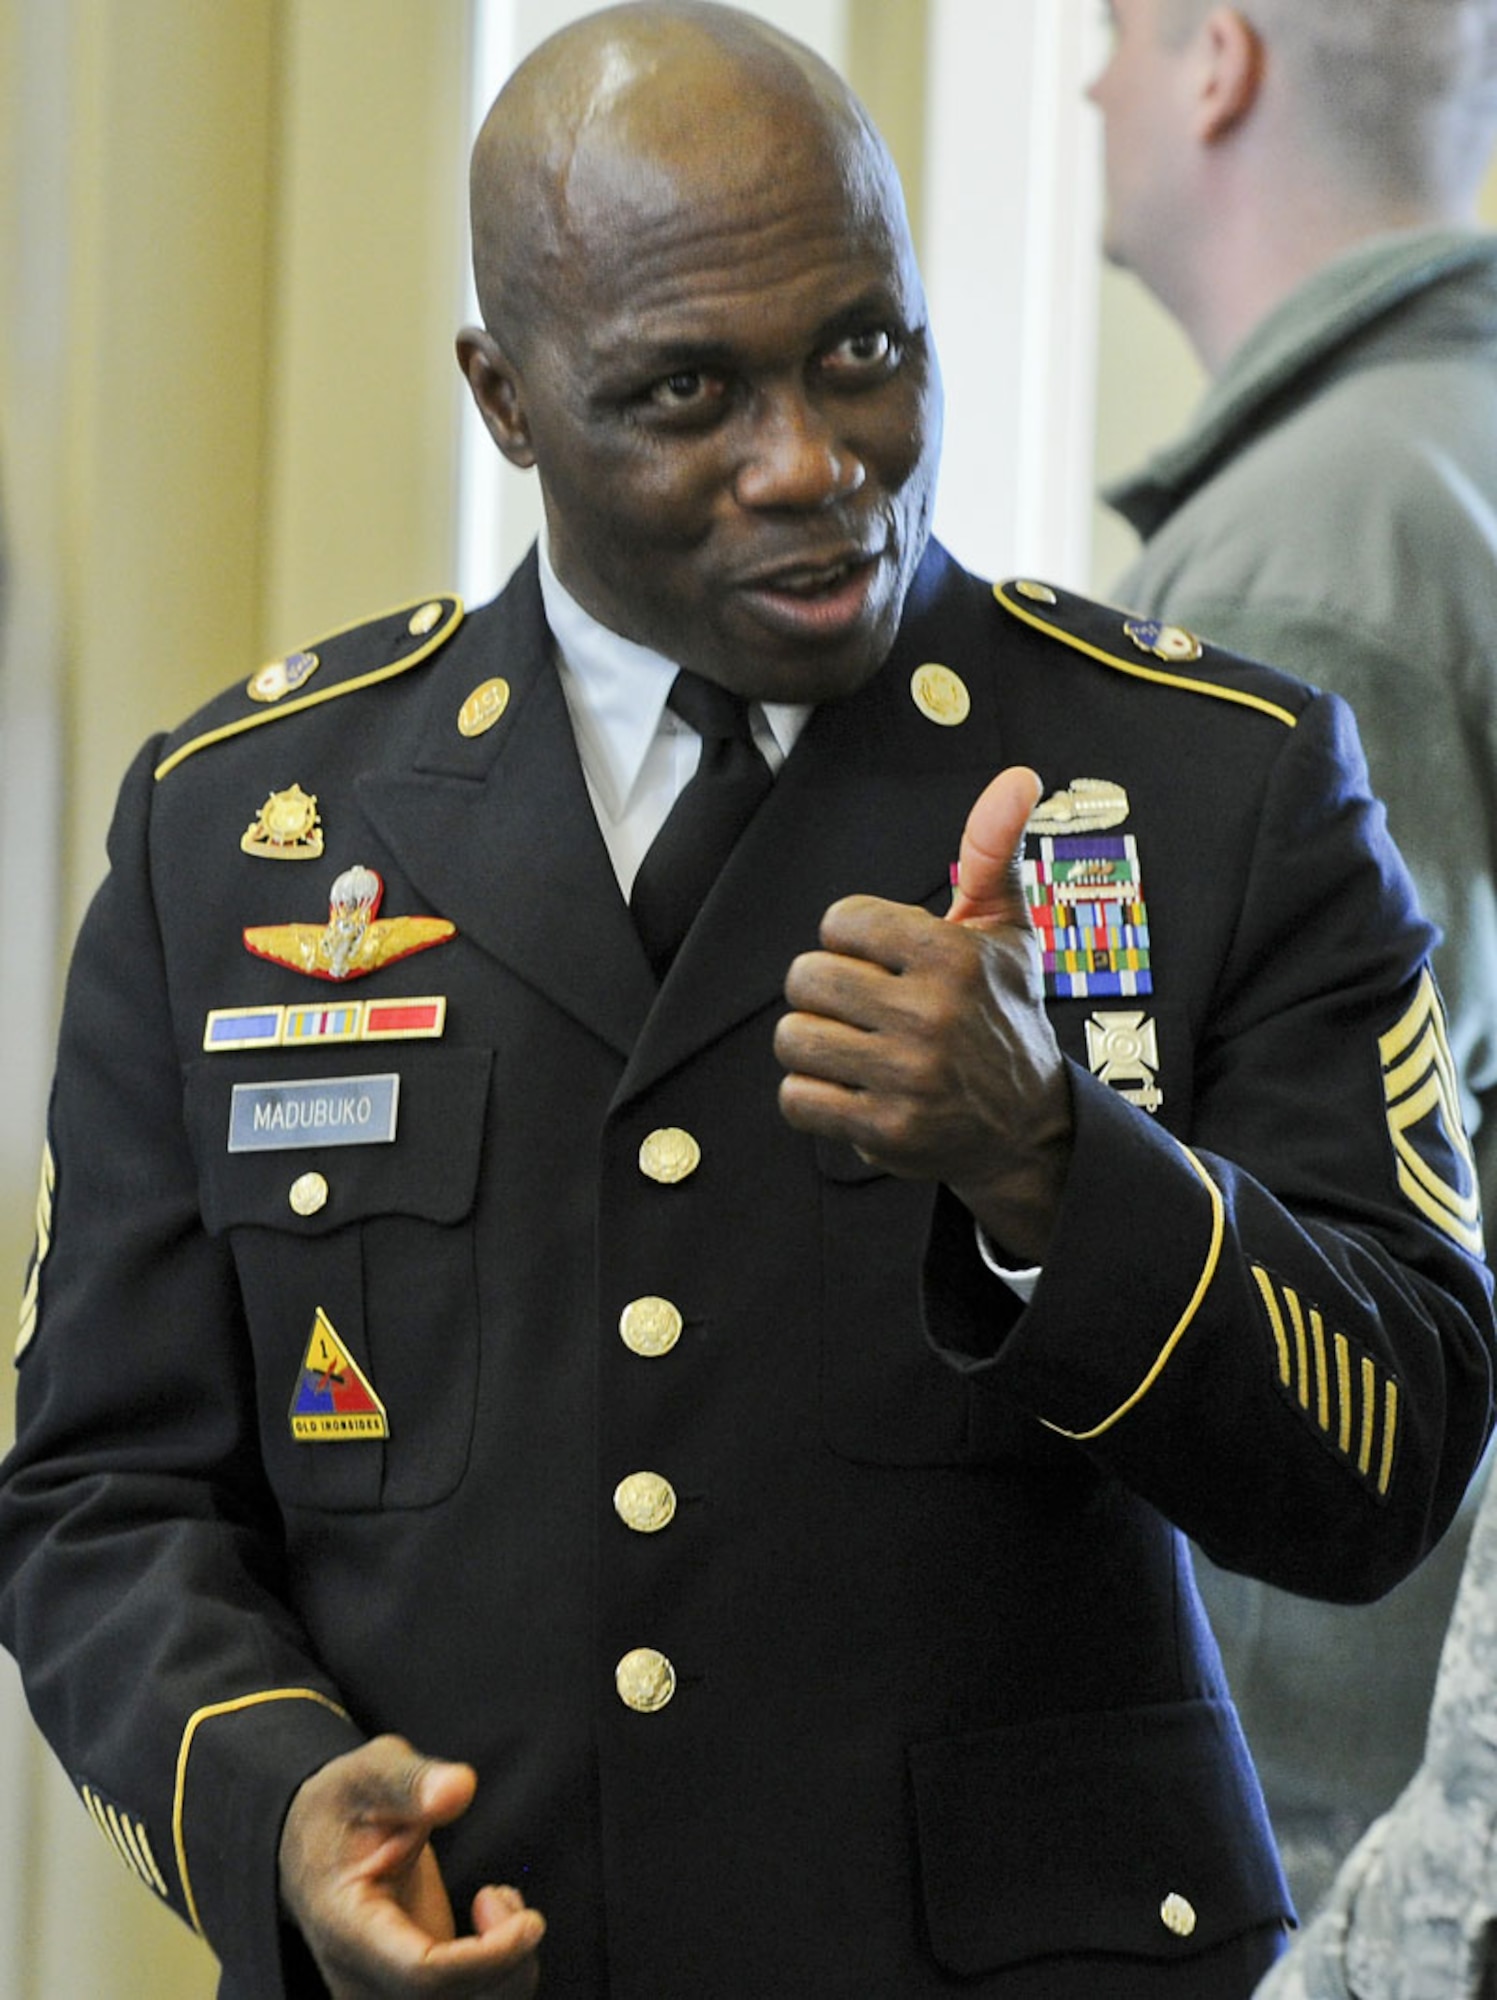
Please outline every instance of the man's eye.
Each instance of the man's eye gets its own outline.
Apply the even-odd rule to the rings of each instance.
[[[846,336],[827,351],[823,358],[823,365],[832,372],[843,374],[868,374],[885,372],[898,355],[894,335],[886,328],[873,328]]]
[[[679,370],[659,380],[649,390],[648,401],[665,411],[703,409],[721,397],[723,390],[721,379],[699,370]]]

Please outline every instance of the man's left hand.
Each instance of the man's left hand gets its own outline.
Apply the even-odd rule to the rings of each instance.
[[[966,1204],[1001,1252],[1018,1263],[1040,1263],[1049,1240],[1070,1155],[1073,1126],[1063,1062],[1044,1008],[1038,947],[1024,901],[1020,871],[1024,826],[1041,792],[1037,775],[1024,767],[1010,767],[994,779],[972,808],[963,836],[956,894],[944,922],[920,909],[862,895],[843,899],[827,910],[820,931],[821,948],[793,961],[784,990],[792,1011],[777,1025],[775,1052],[788,1072],[779,1089],[782,1114],[797,1129],[848,1141],[868,1160],[900,1176],[941,1180]]]

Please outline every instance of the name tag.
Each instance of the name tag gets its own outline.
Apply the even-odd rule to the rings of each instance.
[[[399,1074],[390,1073],[331,1079],[237,1085],[233,1087],[228,1142],[229,1153],[325,1146],[389,1143],[396,1137]]]

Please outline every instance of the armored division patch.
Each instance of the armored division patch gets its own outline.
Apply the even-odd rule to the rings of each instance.
[[[332,884],[326,925],[295,923],[245,928],[242,937],[249,952],[314,978],[337,981],[361,977],[415,953],[439,945],[456,935],[456,926],[444,919],[418,915],[379,920],[377,914],[385,888],[378,872],[359,864],[342,872]]]
[[[1399,1189],[1414,1208],[1465,1250],[1480,1258],[1484,1250],[1479,1190],[1471,1148],[1464,1129],[1455,1066],[1448,1042],[1443,1011],[1431,973],[1424,971],[1415,998],[1402,1020],[1379,1041],[1387,1117]]]
[[[344,1346],[323,1309],[319,1306],[289,1412],[292,1434],[298,1441],[320,1443],[381,1439],[390,1436],[386,1410],[369,1380]]]
[[[1380,1497],[1388,1495],[1393,1475],[1399,1416],[1399,1383],[1370,1355],[1355,1349],[1344,1334],[1327,1330],[1321,1311],[1256,1264],[1252,1270],[1274,1346],[1278,1384],[1289,1402]]]
[[[1058,998],[1139,996],[1153,992],[1148,925],[1135,838],[1130,835],[1093,834],[1058,837],[1028,835],[1022,866],[1026,900],[1040,942],[1046,994]]]

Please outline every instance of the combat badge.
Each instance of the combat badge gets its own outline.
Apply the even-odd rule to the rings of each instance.
[[[1041,948],[1046,995],[1056,998],[1134,997],[1152,993],[1149,928],[1135,838],[1131,835],[1086,834],[1066,836],[1041,835],[1033,841],[1039,852],[1025,855],[1022,866],[1026,898]]]
[[[1074,777],[1068,786],[1049,795],[1037,806],[1028,823],[1028,830],[1034,833],[1069,834],[1110,829],[1126,821],[1130,808],[1125,787],[1106,780]]]
[[[359,864],[342,872],[332,884],[327,925],[289,923],[245,928],[243,943],[251,953],[312,977],[337,981],[361,977],[412,954],[439,945],[456,935],[456,926],[444,919],[425,916],[377,918],[385,886],[377,872]]]
[[[301,1442],[343,1442],[388,1438],[389,1432],[387,1413],[373,1386],[344,1346],[323,1309],[318,1307],[289,1414],[292,1435]]]
[[[323,837],[316,796],[306,794],[297,783],[287,791],[272,792],[241,838],[240,847],[245,853],[271,859],[303,860],[320,858],[323,852]]]

